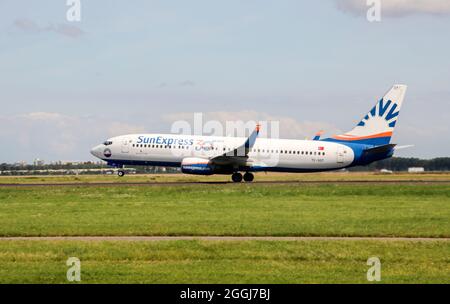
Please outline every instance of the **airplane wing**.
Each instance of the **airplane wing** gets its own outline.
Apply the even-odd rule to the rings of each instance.
[[[238,147],[223,154],[211,158],[211,161],[217,164],[229,165],[232,164],[242,164],[248,162],[248,154],[253,147],[259,134],[260,130],[260,125],[258,124],[255,129],[250,135],[245,142],[245,143]]]

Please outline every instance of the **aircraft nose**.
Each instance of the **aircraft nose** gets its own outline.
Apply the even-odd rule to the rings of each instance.
[[[96,157],[100,157],[100,155],[101,145],[96,145],[98,146],[93,147],[90,152],[92,155]]]

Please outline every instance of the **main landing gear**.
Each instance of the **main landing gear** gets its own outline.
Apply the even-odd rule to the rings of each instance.
[[[123,177],[125,175],[125,171],[121,170],[118,170],[118,173],[117,173],[119,177]]]
[[[243,177],[241,173],[237,172],[235,173],[233,173],[232,176],[232,181],[236,183],[237,183],[241,182]]]
[[[254,180],[254,176],[252,173],[246,172],[243,176],[241,173],[237,172],[232,175],[232,181],[236,183],[238,183],[242,181],[243,180],[246,182],[251,182]]]
[[[246,172],[243,177],[244,181],[247,182],[252,182],[254,179],[254,175],[252,173]]]

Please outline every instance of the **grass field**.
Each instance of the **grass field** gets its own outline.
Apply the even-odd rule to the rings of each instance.
[[[322,184],[202,184],[184,185],[122,186],[0,187],[0,236],[178,235],[275,236],[375,236],[398,237],[450,237],[450,183],[438,183],[340,184],[330,182]],[[366,282],[367,258],[377,255],[382,261],[384,283],[400,282],[407,283],[450,283],[450,241],[377,241],[373,240],[273,241],[171,241],[146,242],[110,241],[4,241],[0,242],[0,282],[64,283],[67,269],[65,262],[69,256],[79,257],[82,262],[82,283],[110,282],[189,283],[307,283]],[[339,173],[333,174],[293,175],[295,180],[332,180],[409,180],[413,179],[444,180],[449,179],[449,175],[372,175]],[[175,181],[183,177],[172,175],[161,178],[150,176],[129,176],[127,181],[155,180],[160,181]],[[117,177],[83,177],[76,182],[118,181]],[[36,177],[35,182],[54,182],[55,177]],[[266,179],[285,180],[287,175],[267,175]],[[30,183],[29,178],[12,178],[18,183]],[[75,177],[64,177],[56,182],[73,182]],[[11,182],[10,178],[0,178],[0,183]]]
[[[115,183],[138,182],[227,182],[231,181],[230,176],[226,175],[202,176],[196,176],[180,174],[154,174],[144,175],[138,174],[136,175],[126,175],[125,177],[119,178],[114,175],[81,175],[77,176],[73,175],[61,176],[0,176],[0,184],[15,183],[21,184],[46,183]],[[358,181],[362,180],[367,181],[403,181],[407,180],[424,181],[432,181],[441,180],[450,182],[450,173],[421,173],[417,174],[407,173],[385,174],[361,172],[363,173],[351,172],[324,172],[326,173],[302,174],[268,173],[257,173],[255,176],[255,181],[320,181]]]
[[[81,262],[81,283],[280,283],[368,283],[366,275],[369,268],[366,264],[368,257],[379,257],[381,261],[381,283],[449,283],[450,273],[449,242],[341,241],[315,241],[303,242],[271,241],[227,242],[207,241],[131,242],[77,242],[3,241],[0,245],[0,283],[67,283],[66,274],[67,270],[66,261],[68,257],[78,257]]]
[[[0,188],[0,236],[107,235],[264,235],[287,236],[405,236],[450,237],[450,185],[371,185],[337,185],[333,184],[307,185],[228,185],[159,186],[81,187],[55,187]]]

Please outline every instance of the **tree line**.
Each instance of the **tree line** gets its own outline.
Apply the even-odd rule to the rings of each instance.
[[[450,157],[444,157],[429,159],[410,158],[398,157],[394,157],[381,161],[375,162],[367,166],[364,166],[351,168],[351,171],[372,171],[384,169],[395,171],[406,171],[412,167],[423,167],[427,171],[450,171]]]
[[[406,171],[412,167],[423,167],[427,171],[450,171],[450,157],[445,157],[429,159],[395,157],[388,159],[373,163],[368,166],[363,166],[350,168],[350,171],[375,171],[385,169],[395,171]],[[0,164],[0,171],[36,170],[57,170],[96,169],[104,169],[109,167],[105,164],[93,163],[88,162],[81,164],[48,164],[36,166],[31,164],[23,166],[15,164],[10,164],[4,163]],[[136,170],[137,173],[149,173],[157,171],[160,171],[160,168],[145,166],[133,166]],[[174,172],[174,168],[168,169],[169,172]]]

